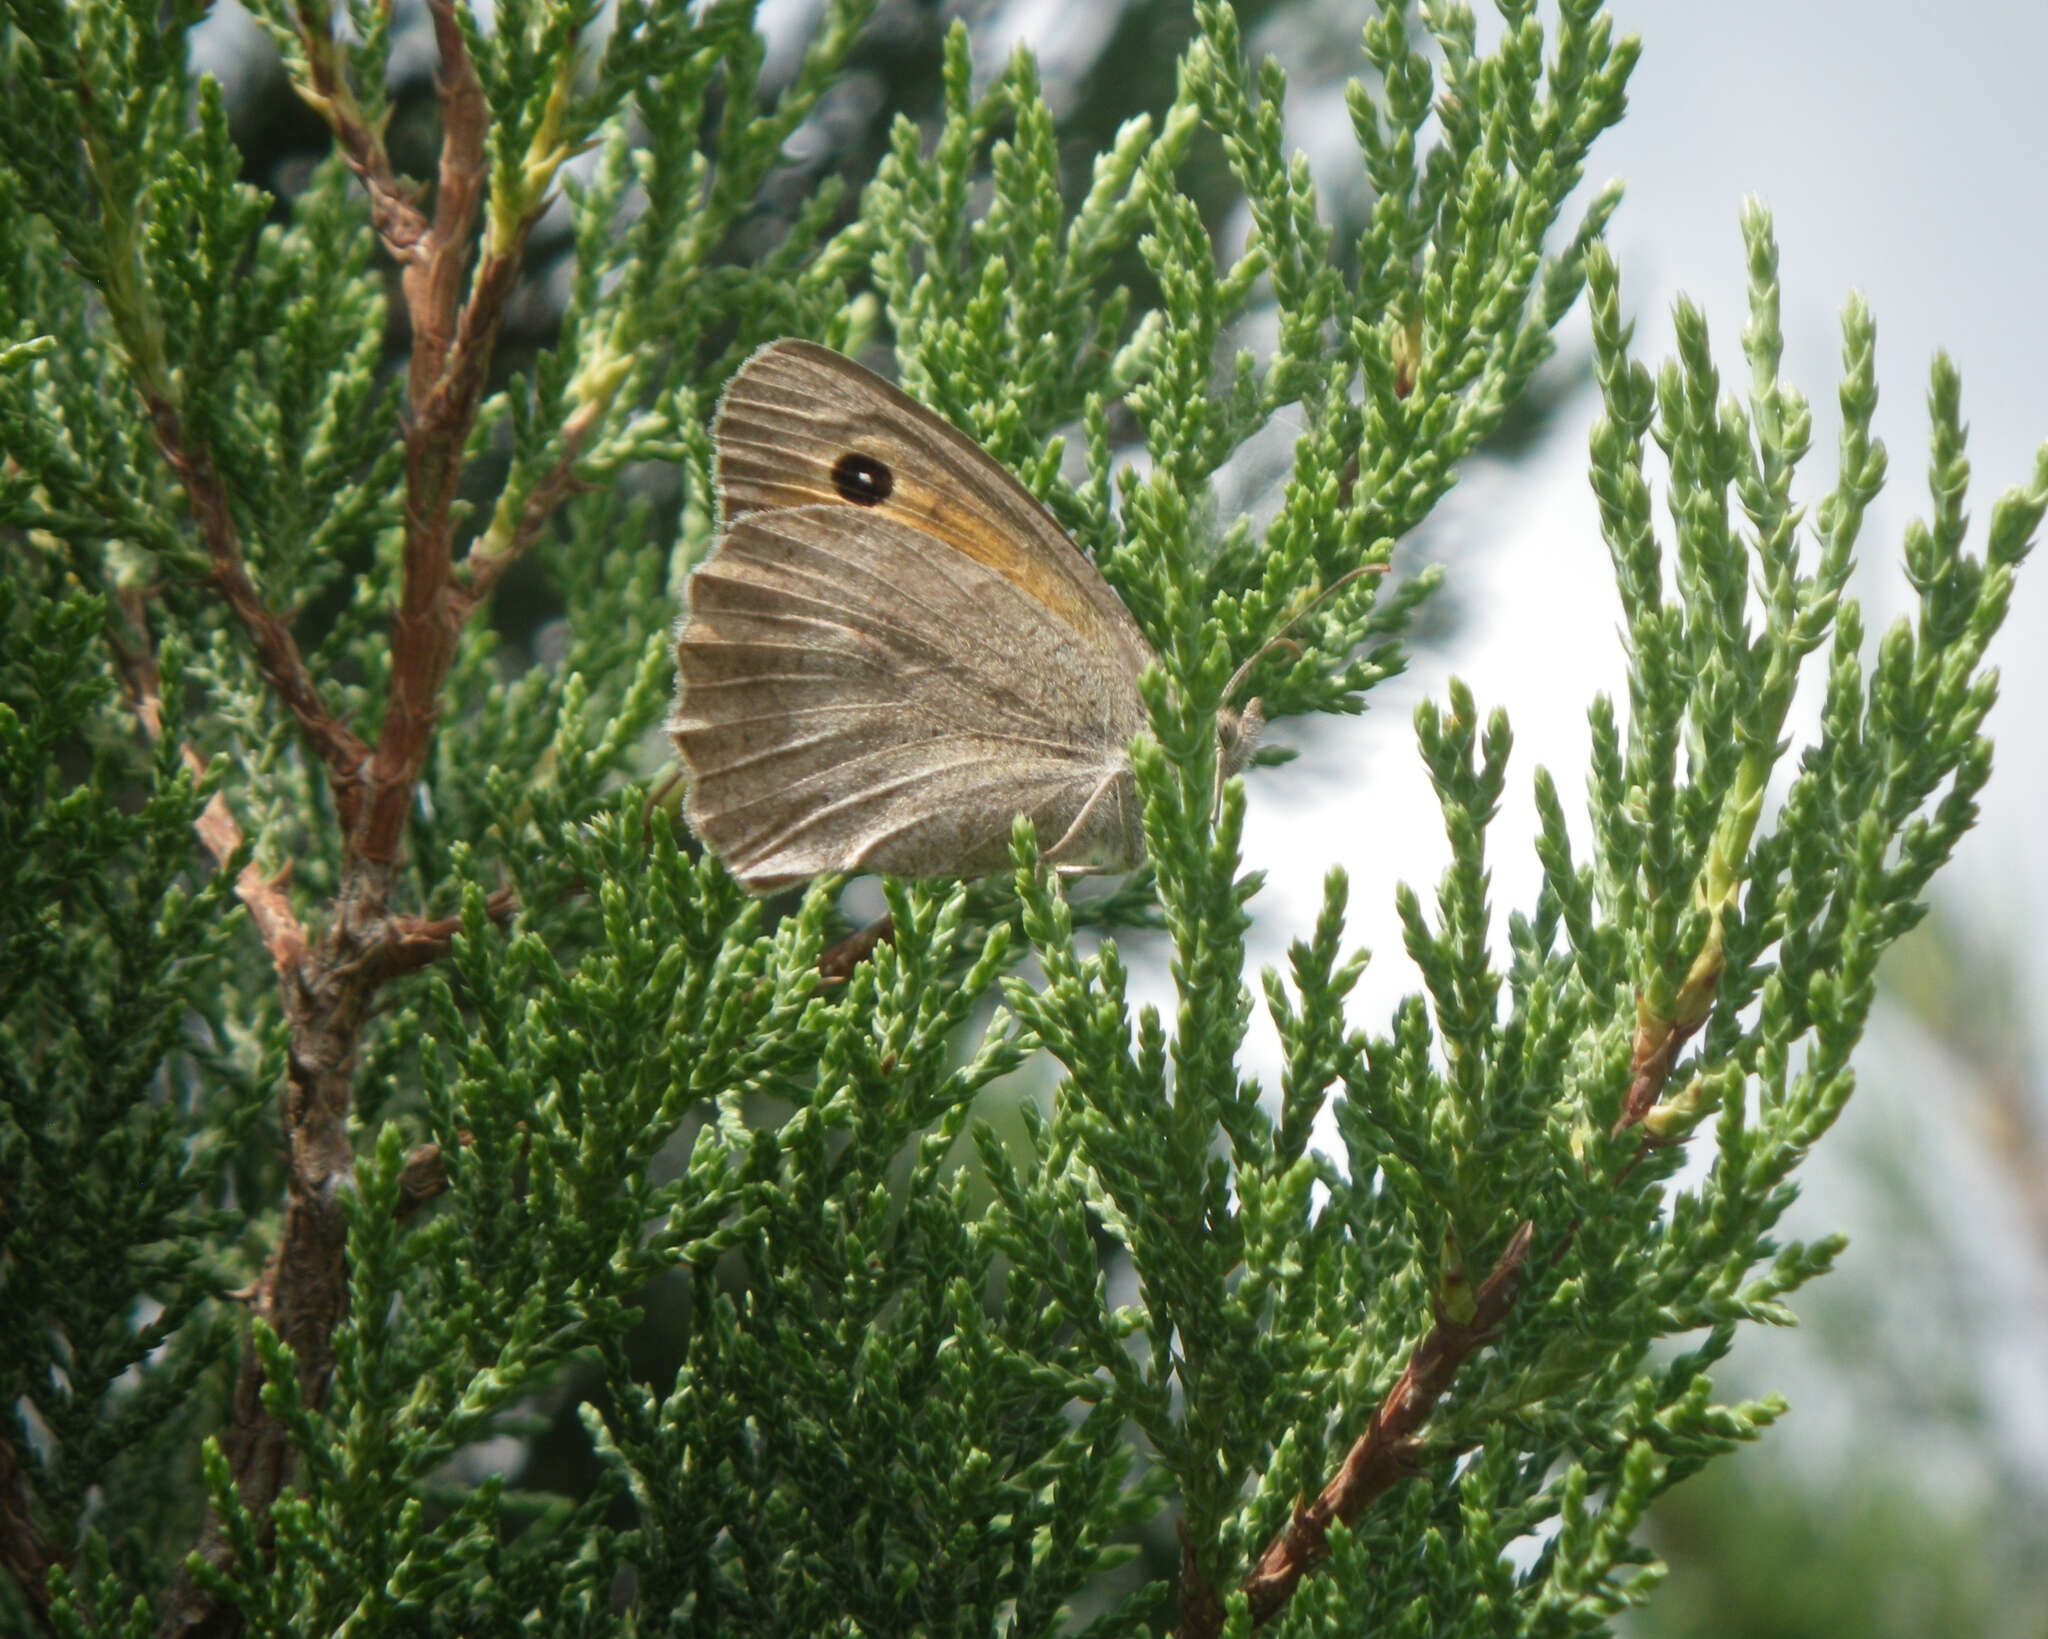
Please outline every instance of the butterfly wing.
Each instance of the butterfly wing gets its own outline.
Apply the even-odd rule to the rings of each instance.
[[[802,340],[782,340],[757,349],[730,381],[713,428],[725,526],[752,513],[807,506],[847,508],[909,524],[1012,584],[1067,629],[1062,641],[1113,656],[1133,679],[1153,659],[1151,648],[1125,606],[1037,500],[1002,466],[965,435],[873,373],[832,350]]]
[[[871,870],[909,876],[979,876],[1003,869],[1013,816],[1031,815],[1043,845],[1070,861],[1127,867],[1143,853],[1126,747],[1146,721],[1132,671],[1119,658],[1088,648],[1030,595],[988,565],[892,515],[833,504],[748,512],[691,578],[690,607],[677,636],[680,697],[669,728],[693,776],[687,811],[693,829],[753,892],[767,892],[827,870]]]

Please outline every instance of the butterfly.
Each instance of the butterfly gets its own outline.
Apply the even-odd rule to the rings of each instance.
[[[1042,505],[998,462],[948,422],[856,362],[810,341],[780,340],[755,351],[730,380],[712,427],[723,534],[691,577],[675,644],[679,694],[668,727],[691,779],[684,812],[695,834],[752,893],[768,893],[824,872],[872,871],[906,877],[975,878],[1007,869],[1013,818],[1029,816],[1050,862],[1063,867],[1127,870],[1146,857],[1129,747],[1148,722],[1137,679],[1157,657],[1129,611]],[[1226,777],[1248,760],[1260,721],[1255,704],[1217,713],[1219,762]]]

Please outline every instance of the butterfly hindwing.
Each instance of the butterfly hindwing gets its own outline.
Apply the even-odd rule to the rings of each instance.
[[[680,696],[670,728],[694,776],[687,810],[693,828],[753,891],[766,891],[826,870],[868,869],[904,875],[981,876],[1004,868],[1012,817],[1028,813],[1048,849],[1086,812],[1086,821],[1060,855],[1071,862],[1128,865],[1141,853],[1126,748],[1145,720],[1132,675],[1119,659],[1088,649],[1015,583],[929,534],[887,514],[814,504],[743,514],[691,580],[691,606],[677,637]]]

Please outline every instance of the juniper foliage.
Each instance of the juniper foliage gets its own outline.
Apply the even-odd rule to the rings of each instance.
[[[904,123],[858,198],[821,184],[763,245],[756,211],[859,39],[869,4],[831,0],[788,81],[768,87],[752,3],[497,6],[258,6],[334,152],[288,201],[244,184],[220,89],[185,66],[201,6],[9,0],[0,118],[0,786],[0,1612],[56,1633],[1132,1632],[1596,1633],[1657,1580],[1636,1530],[1651,1498],[1768,1425],[1779,1403],[1715,1404],[1708,1370],[1837,1251],[1774,1239],[1800,1160],[1843,1108],[1879,954],[1912,925],[1989,772],[1987,647],[2048,499],[2048,455],[1967,551],[1958,382],[1935,365],[1930,514],[1903,542],[1918,609],[1871,648],[1844,584],[1882,478],[1869,315],[1849,306],[1833,485],[1800,501],[1810,409],[1782,378],[1771,225],[1751,210],[1747,393],[1723,392],[1699,314],[1679,308],[1679,356],[1654,375],[1634,357],[1603,229],[1616,189],[1564,217],[1637,53],[1590,0],[1511,4],[1491,48],[1459,4],[1369,9],[1350,110],[1373,206],[1344,236],[1283,136],[1281,72],[1249,56],[1227,5],[1199,0],[1169,107],[1132,116],[1073,187],[1029,56],[978,88],[958,29],[931,128]],[[1136,766],[1152,865],[1106,895],[1069,899],[1020,824],[1013,880],[886,887],[891,937],[850,961],[836,882],[754,903],[649,800],[676,598],[713,525],[708,413],[740,358],[785,333],[893,352],[903,383],[1013,467],[1089,551],[1158,647]],[[1588,857],[1574,857],[1565,796],[1538,770],[1543,892],[1489,942],[1488,825],[1508,781],[1508,724],[1457,686],[1415,724],[1453,851],[1433,904],[1402,890],[1407,951],[1424,985],[1380,1032],[1352,1025],[1343,876],[1263,994],[1285,1052],[1277,1089],[1246,1075],[1244,783],[1217,788],[1212,718],[1239,664],[1271,717],[1360,709],[1435,577],[1348,580],[1423,518],[1529,381],[1584,291],[1604,405],[1590,460],[1623,607],[1627,703],[1593,702]],[[386,69],[410,27],[436,55],[442,151],[431,181],[398,175],[384,143]],[[1283,410],[1301,427],[1278,508],[1261,528],[1208,515],[1216,473]],[[581,1491],[522,1485],[518,1452],[569,1392],[599,1466]],[[526,665],[484,617],[507,571],[535,578],[560,610],[557,651]],[[494,371],[491,348],[522,278],[552,270],[568,293],[552,346]],[[1119,928],[1171,960],[1177,1011],[1131,1007]],[[1058,1086],[999,1130],[984,1091],[1041,1052]],[[1216,160],[1246,223],[1235,256],[1185,179]],[[680,1339],[673,1371],[645,1373],[632,1340],[651,1304]],[[536,268],[535,227],[559,200],[574,227],[556,269]],[[1813,669],[1823,717],[1793,760],[1791,700]],[[1162,1575],[1130,1561],[1168,1516],[1183,1546]]]

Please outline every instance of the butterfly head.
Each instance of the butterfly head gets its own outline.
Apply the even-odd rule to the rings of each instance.
[[[1219,782],[1238,773],[1249,763],[1265,721],[1259,699],[1252,699],[1239,711],[1228,704],[1266,655],[1283,648],[1299,658],[1303,650],[1287,633],[1344,587],[1361,577],[1386,573],[1387,565],[1377,562],[1352,569],[1313,597],[1235,671],[1225,686],[1216,721]]]

